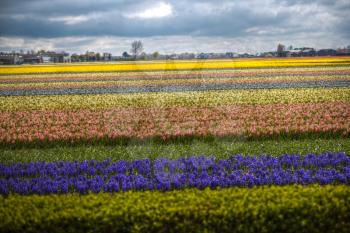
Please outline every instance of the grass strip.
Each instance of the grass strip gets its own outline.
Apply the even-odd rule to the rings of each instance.
[[[350,225],[350,187],[341,185],[337,186],[328,185],[324,186],[315,185],[307,186],[294,185],[292,186],[268,186],[249,188],[204,189],[205,190],[189,189],[179,191],[163,192],[154,191],[117,193],[113,194],[92,194],[81,196],[77,194],[65,195],[29,196],[11,195],[6,197],[0,196],[0,231],[9,233],[16,232],[153,232],[310,232],[348,232]]]
[[[159,157],[174,159],[181,157],[198,156],[203,155],[208,156],[212,155],[220,159],[226,158],[234,154],[253,155],[268,154],[276,156],[284,154],[298,154],[305,155],[308,153],[318,154],[329,151],[336,152],[344,151],[346,154],[350,154],[350,138],[316,139],[284,140],[265,140],[251,141],[227,140],[221,140],[214,138],[211,140],[202,140],[174,141],[168,144],[149,141],[142,142],[136,141],[130,141],[126,144],[122,145],[80,145],[72,146],[56,144],[51,147],[35,148],[19,148],[15,149],[5,148],[0,149],[0,163],[10,164],[18,162],[45,161],[47,162],[62,161],[104,160],[110,157],[113,161],[124,160],[133,160],[149,158],[153,160]]]

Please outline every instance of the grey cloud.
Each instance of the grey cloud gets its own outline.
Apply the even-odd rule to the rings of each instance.
[[[248,1],[244,0],[236,1],[225,0],[221,1],[213,0],[163,0],[172,6],[173,14],[165,17],[144,19],[138,18],[129,19],[126,15],[136,12],[142,11],[160,2],[153,0],[65,0],[1,0],[0,5],[0,36],[8,38],[12,37],[21,38],[36,38],[49,39],[74,37],[81,38],[116,37],[133,38],[190,36],[195,37],[248,38],[255,37],[267,40],[278,41],[288,37],[288,41],[297,41],[304,37],[307,43],[308,38],[324,37],[339,43],[350,39],[350,2],[345,0],[252,0]]]
[[[311,36],[307,34],[302,34],[292,38],[287,35],[278,37],[277,39],[268,35],[247,36],[241,37],[205,36],[165,36],[149,37],[141,38],[147,53],[158,51],[163,54],[187,52],[201,53],[202,52],[230,52],[243,53],[247,52],[252,53],[275,50],[278,43],[282,43],[286,45],[292,45],[296,47],[303,47],[301,46],[320,48],[336,48],[339,46],[345,46],[349,45],[349,41],[336,35],[326,35],[318,34]],[[39,38],[5,37],[0,37],[0,51],[8,51],[24,49],[37,50],[43,49],[48,50],[76,52],[80,53],[89,50],[100,52],[110,52],[116,55],[121,55],[123,51],[129,51],[132,40],[141,39],[137,37],[125,37],[103,36],[94,37],[90,36],[86,37],[80,36],[78,37]]]
[[[235,36],[244,34],[245,30],[250,27],[256,26],[273,25],[277,26],[284,21],[284,16],[278,14],[273,16],[257,13],[246,7],[235,6],[234,8],[217,12],[214,8],[212,12],[208,11],[203,13],[201,9],[197,9],[195,4],[191,5],[182,1],[176,1],[172,2],[175,15],[161,19],[153,19],[145,20],[129,19],[124,16],[125,13],[141,10],[147,8],[147,4],[155,4],[155,1],[103,1],[98,5],[94,2],[79,1],[76,3],[63,5],[64,1],[49,1],[37,0],[30,3],[24,2],[24,9],[20,8],[15,11],[0,14],[0,29],[1,35],[18,36],[39,36],[44,37],[67,36],[92,35],[136,36],[173,35],[185,35],[189,34],[198,35],[222,35]],[[69,25],[62,22],[51,20],[55,17],[76,17],[81,16],[92,19],[85,22]],[[216,3],[212,1],[192,1],[196,3],[205,3],[208,7],[216,7]],[[9,2],[10,9],[12,6]]]

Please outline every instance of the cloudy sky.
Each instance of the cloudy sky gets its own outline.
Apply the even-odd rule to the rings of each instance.
[[[129,51],[131,42],[136,39],[143,41],[146,52],[158,51],[162,53],[185,52],[247,52],[252,53],[263,51],[275,50],[278,43],[296,47],[307,46],[318,48],[334,48],[350,45],[350,0],[344,0],[198,0],[164,0],[160,1],[148,0],[0,0],[0,51],[39,49],[75,52],[84,52],[88,50],[99,52],[111,52],[115,55],[119,55],[124,51]]]

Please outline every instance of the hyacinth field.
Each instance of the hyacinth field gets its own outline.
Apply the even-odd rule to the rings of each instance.
[[[350,222],[350,57],[333,58],[257,59],[112,63],[60,65],[0,66],[0,232],[282,232],[348,232]]]

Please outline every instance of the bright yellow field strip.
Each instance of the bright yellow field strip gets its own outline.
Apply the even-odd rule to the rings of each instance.
[[[214,69],[237,68],[264,67],[278,67],[309,66],[322,66],[345,65],[350,65],[350,58],[329,58],[325,59],[291,59],[269,60],[243,60],[221,61],[203,61],[185,62],[171,61],[160,63],[142,63],[110,64],[82,65],[71,65],[35,66],[26,66],[0,67],[0,74],[10,74],[33,73],[50,73],[73,72],[92,72],[125,71],[162,70],[181,70]]]
[[[281,103],[308,103],[331,102],[350,102],[350,88],[332,88],[326,89],[322,88],[312,89],[303,88],[301,89],[284,89],[240,90],[218,91],[192,92],[171,92],[124,94],[77,95],[35,96],[24,96],[0,97],[0,111],[16,111],[54,109],[101,109],[117,107],[152,107],[191,106],[212,106],[236,104],[258,104]]]
[[[254,73],[258,75],[262,73],[270,73],[274,74],[280,72],[286,73],[293,72],[291,73],[306,72],[325,72],[329,71],[336,72],[346,72],[350,71],[350,66],[345,66],[309,67],[292,67],[290,68],[286,67],[258,69],[250,68],[252,69],[243,69],[227,70],[223,69],[207,70],[180,70],[174,71],[170,70],[165,72],[163,71],[154,71],[132,72],[134,71],[126,72],[104,72],[100,73],[96,72],[88,73],[48,73],[30,74],[4,75],[0,75],[0,81],[3,79],[11,79],[15,78],[26,79],[35,79],[64,78],[96,78],[121,77],[126,78],[141,77],[157,77],[161,78],[167,75],[182,75],[186,74],[191,75],[200,75],[204,74],[209,73],[217,75],[231,73],[229,74],[242,75],[250,74],[254,75]]]
[[[28,89],[32,88],[43,89],[56,88],[75,87],[79,88],[80,87],[109,86],[134,86],[157,85],[175,85],[198,84],[212,84],[235,83],[256,83],[279,82],[290,82],[307,81],[328,80],[337,79],[346,80],[350,80],[350,75],[334,75],[332,76],[282,76],[243,78],[187,78],[179,79],[161,80],[163,79],[155,80],[137,80],[115,81],[95,81],[73,82],[50,82],[28,83],[8,83],[4,84],[0,83],[0,89]]]

